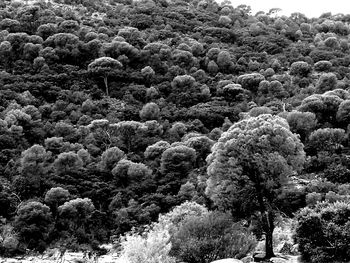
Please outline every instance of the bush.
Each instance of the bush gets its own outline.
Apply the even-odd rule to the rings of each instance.
[[[120,257],[121,262],[128,263],[175,263],[175,258],[168,256],[171,246],[169,239],[170,236],[167,230],[163,229],[154,229],[150,231],[140,234],[131,233],[126,235],[121,242],[122,251]]]
[[[344,262],[350,262],[350,202],[337,202],[333,203],[323,202],[316,204],[315,208],[309,208],[309,207],[302,209],[298,216],[298,223],[295,238],[299,245],[299,249],[305,261],[313,263]]]
[[[256,246],[256,241],[254,237],[246,228],[242,227],[240,223],[234,223],[232,219],[229,215],[217,212],[213,212],[203,217],[191,217],[184,221],[177,232],[173,236],[171,240],[173,245],[170,253],[182,261],[194,263],[207,263],[220,258],[241,258],[247,255]]]
[[[16,253],[19,243],[17,235],[14,230],[12,226],[8,224],[6,224],[0,227],[0,255],[3,256],[10,256]]]
[[[183,222],[192,217],[196,217],[197,218],[207,216],[209,212],[208,211],[206,207],[195,202],[191,202],[187,201],[180,205],[176,206],[173,210],[164,215],[159,216],[158,224],[163,228],[167,228],[169,230],[170,234],[173,234],[177,232],[182,223]]]
[[[160,216],[158,222],[150,226],[146,227],[142,233],[138,233],[134,231],[127,234],[121,238],[121,252],[117,261],[117,262],[128,263],[175,263],[175,258],[169,255],[171,248],[170,237],[177,232],[182,223],[190,217],[194,217],[198,218],[207,214],[208,212],[205,207],[194,202],[186,202],[178,206],[177,206],[171,211],[164,215]]]

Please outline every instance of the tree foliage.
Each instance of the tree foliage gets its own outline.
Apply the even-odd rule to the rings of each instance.
[[[46,242],[48,239],[48,235],[52,227],[52,215],[49,207],[39,202],[31,201],[20,206],[16,214],[14,225],[15,225],[15,229],[18,233],[21,241],[30,249],[36,249],[40,251],[44,250],[46,246]]]
[[[219,140],[212,148],[212,152],[207,159],[209,180],[208,178],[206,192],[219,208],[232,210],[236,214],[241,216],[254,214],[259,211],[266,237],[266,256],[273,256],[272,245],[272,237],[274,218],[276,211],[274,207],[278,195],[282,190],[288,179],[296,171],[301,169],[305,159],[305,155],[302,144],[297,136],[290,131],[288,123],[282,118],[269,115],[259,115],[261,116],[245,119],[231,126],[226,132],[222,134]]]

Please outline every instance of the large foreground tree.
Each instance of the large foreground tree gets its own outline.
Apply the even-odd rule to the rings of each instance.
[[[207,157],[208,169],[207,194],[220,209],[231,210],[234,215],[239,217],[258,216],[265,236],[266,244],[266,259],[274,255],[273,251],[272,236],[274,228],[274,222],[278,209],[276,201],[288,182],[288,177],[302,168],[305,158],[304,148],[298,136],[292,133],[286,120],[276,116],[267,114],[245,119],[231,126],[228,130],[222,134],[220,140],[212,147],[212,153]]]

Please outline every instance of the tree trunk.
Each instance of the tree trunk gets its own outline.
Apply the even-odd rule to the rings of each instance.
[[[108,83],[107,76],[105,76],[103,77],[106,91],[106,96],[109,96]]]
[[[263,220],[263,226],[265,234],[265,258],[268,259],[275,256],[273,250],[273,238],[274,224],[274,220],[273,213],[271,212],[265,212],[265,215],[262,217],[266,217]]]
[[[255,171],[253,172],[254,176],[255,186],[257,193],[257,198],[260,208],[261,218],[263,231],[265,232],[265,258],[268,259],[272,257],[274,257],[273,248],[273,242],[274,220],[274,214],[269,205],[264,202],[264,197],[262,193],[262,189],[261,187],[259,175]]]

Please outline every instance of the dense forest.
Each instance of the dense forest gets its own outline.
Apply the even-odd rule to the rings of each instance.
[[[274,256],[275,228],[286,219],[294,221],[294,242],[306,262],[350,262],[350,150],[349,146],[350,96],[350,15],[325,13],[318,18],[309,18],[299,12],[280,17],[278,8],[252,14],[250,6],[242,5],[235,7],[228,1],[218,3],[213,0],[65,0],[22,2],[1,0],[0,5],[0,254],[4,257],[56,247],[78,250],[84,247],[96,249],[103,243],[114,242],[129,262],[168,263],[174,262],[205,263],[224,257],[242,258],[253,251],[258,241],[265,240],[265,258]]]

